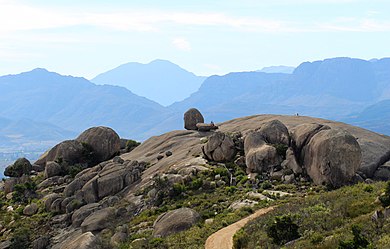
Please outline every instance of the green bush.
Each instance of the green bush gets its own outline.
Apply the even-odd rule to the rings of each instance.
[[[11,240],[11,244],[10,249],[14,249],[29,248],[31,243],[30,238],[30,230],[26,228],[19,228],[19,229],[15,231]]]
[[[361,233],[362,230],[361,227],[356,225],[352,225],[352,230],[353,238],[352,240],[342,241],[339,242],[339,249],[361,249],[368,248],[368,247],[370,243],[369,242]]]
[[[383,207],[387,207],[390,206],[390,181],[388,181],[386,185],[385,191],[383,195],[380,196],[379,199]]]
[[[171,196],[173,197],[177,197],[181,195],[182,193],[186,192],[186,187],[182,184],[178,183],[174,183],[172,187],[172,191]]]
[[[233,249],[238,249],[245,248],[247,246],[248,242],[248,236],[246,232],[242,229],[241,229],[234,235],[233,240]]]
[[[197,190],[203,186],[203,180],[200,178],[199,178],[192,180],[192,181],[190,185],[190,188],[193,190]]]
[[[140,143],[134,140],[131,140],[131,139],[127,141],[126,144],[126,151],[129,152],[133,150],[135,148],[140,145]]]
[[[267,235],[271,238],[272,238],[274,243],[280,245],[282,245],[288,242],[299,238],[300,236],[299,231],[298,233],[299,226],[293,222],[292,217],[289,215],[285,215],[281,216],[277,216],[274,218],[274,222],[267,227]]]
[[[19,203],[28,204],[32,199],[36,197],[36,188],[37,188],[35,183],[31,181],[29,181],[23,184],[16,184],[14,188],[14,192],[12,198],[12,199],[15,203]]]
[[[272,188],[272,184],[268,181],[266,181],[262,183],[260,187],[261,188],[265,190],[266,189],[271,189]]]
[[[284,159],[286,158],[286,152],[288,148],[288,146],[284,144],[274,144],[273,146],[275,147],[278,155]]]
[[[67,174],[71,176],[73,178],[80,172],[84,169],[82,166],[83,165],[77,164],[75,165],[69,166],[68,168],[68,172]]]
[[[369,193],[373,192],[374,188],[370,185],[366,185],[363,189],[364,191]]]

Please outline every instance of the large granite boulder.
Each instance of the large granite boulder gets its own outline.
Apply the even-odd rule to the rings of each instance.
[[[70,165],[82,162],[82,161],[85,157],[85,153],[86,149],[80,142],[73,140],[67,140],[58,144],[48,151],[43,154],[35,163],[35,164],[40,165],[46,165],[46,163],[50,161],[65,162],[69,163]]]
[[[100,240],[92,233],[90,232],[86,232],[76,237],[72,240],[62,245],[61,249],[98,249],[102,248]]]
[[[45,171],[44,176],[45,174],[45,178],[49,178],[54,176],[58,176],[62,174],[62,167],[58,163],[51,161],[50,161],[46,163]]]
[[[266,144],[262,146],[261,147],[252,149],[247,153],[246,152],[246,157],[247,173],[261,173],[267,171],[273,167],[278,165],[282,162],[282,158],[279,156],[275,147]]]
[[[258,131],[252,131],[245,136],[244,141],[244,152],[247,153],[252,149],[256,149],[260,147],[266,143],[262,134]]]
[[[315,184],[329,185],[335,187],[339,187],[348,183],[356,173],[361,163],[362,156],[360,147],[356,139],[349,133],[340,129],[329,129],[327,130],[323,130],[317,133],[311,138],[309,143],[304,148],[304,157],[303,166],[308,174]]]
[[[199,110],[195,108],[192,108],[185,112],[184,117],[184,128],[188,130],[196,130],[198,129],[196,125],[198,124],[196,123],[204,123],[204,119],[202,115]]]
[[[74,212],[71,218],[72,222],[72,225],[75,227],[79,227],[86,218],[94,212],[100,209],[100,204],[96,203],[92,203],[84,206],[83,206]]]
[[[271,144],[283,144],[288,146],[290,142],[289,132],[287,128],[281,121],[277,120],[271,120],[271,121],[264,123],[258,131],[263,137],[266,143]]]
[[[210,136],[206,145],[202,147],[203,152],[205,156],[208,160],[211,160],[217,162],[227,162],[233,160],[237,152],[232,138],[226,134],[221,132],[217,132]]]
[[[96,211],[91,214],[82,222],[81,227],[83,233],[87,232],[100,231],[110,226],[112,221],[115,217],[115,208],[110,207]]]
[[[4,174],[5,176],[14,177],[20,177],[23,175],[29,175],[31,170],[32,170],[32,166],[30,162],[25,158],[19,158],[11,165],[5,168]]]
[[[113,129],[106,127],[100,126],[98,127],[93,127],[88,129],[79,135],[76,140],[77,141],[83,144],[87,144],[93,149],[94,153],[94,158],[97,163],[105,161],[109,159],[118,153],[119,153],[121,145],[120,137],[118,135]]]
[[[160,236],[164,237],[174,233],[180,232],[188,229],[195,224],[200,220],[200,215],[195,211],[189,208],[180,208],[160,215],[154,223],[153,228],[154,228],[153,235],[156,236]]]
[[[329,126],[315,123],[306,123],[297,126],[291,129],[291,144],[297,156],[300,161],[303,160],[304,156],[304,151],[302,151],[303,147],[309,142],[314,135],[323,130],[327,130],[331,128]]]

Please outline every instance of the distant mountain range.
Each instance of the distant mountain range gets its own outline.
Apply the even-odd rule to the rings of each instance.
[[[97,84],[106,84],[122,86],[127,88],[137,95],[142,96],[159,103],[164,106],[167,106],[175,102],[180,101],[190,96],[193,92],[197,91],[206,77],[197,76],[194,74],[185,70],[177,65],[165,60],[155,60],[147,64],[143,64],[133,62],[125,64],[106,72],[100,74],[91,80],[93,82]]]
[[[303,63],[290,73],[238,72],[220,76],[212,76],[205,79],[198,90],[183,92],[184,88],[173,84],[199,84],[205,78],[196,76],[166,61],[155,61],[146,65],[130,63],[96,77],[93,81],[100,84],[121,75],[125,78],[135,74],[132,84],[142,82],[138,86],[144,86],[143,92],[147,93],[152,82],[159,82],[158,86],[164,86],[160,97],[168,103],[176,102],[166,107],[154,101],[141,97],[124,87],[108,85],[97,85],[83,78],[64,76],[42,69],[37,69],[16,75],[9,75],[0,77],[0,147],[21,145],[25,141],[46,144],[74,137],[80,132],[92,126],[103,125],[112,127],[123,137],[140,140],[172,130],[183,128],[183,114],[188,108],[197,107],[203,114],[207,122],[219,122],[242,116],[265,113],[307,115],[343,121],[390,135],[390,92],[390,58],[369,61],[347,58],[334,58],[321,61]],[[177,70],[182,70],[184,76],[180,79],[188,78],[190,80],[166,81],[177,77]],[[160,71],[155,69],[156,65],[166,65],[166,70]],[[181,101],[177,101],[186,95],[191,95]],[[171,97],[165,100],[168,91]]]
[[[285,66],[268,66],[270,67],[265,67],[260,70],[258,70],[258,72],[271,73],[281,73],[292,74],[295,69],[295,67]]]

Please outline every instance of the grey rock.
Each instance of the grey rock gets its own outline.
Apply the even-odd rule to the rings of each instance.
[[[104,209],[98,210],[89,215],[86,219],[82,222],[81,227],[83,233],[88,232],[96,231],[100,231],[110,226],[112,221],[114,220],[116,212],[115,208],[109,207]]]
[[[389,181],[390,179],[390,166],[385,165],[381,165],[375,172],[373,178],[374,180],[385,181]]]
[[[23,210],[23,214],[29,216],[36,214],[38,210],[38,207],[36,203],[31,203],[31,204],[26,206]]]
[[[360,147],[356,139],[352,135],[345,131],[338,129],[332,129],[328,130],[323,130],[315,134],[305,148],[304,166],[308,174],[315,184],[321,185],[330,185],[334,187],[339,187],[344,185],[351,181],[353,177],[356,173],[360,165],[362,156]]]
[[[235,148],[235,145],[232,139],[228,135],[221,132],[217,132],[210,136],[208,141],[205,146],[202,147],[203,152],[206,158],[213,161],[218,162],[225,162],[232,161],[234,158],[237,152]]]
[[[120,156],[116,156],[113,158],[113,162],[121,164],[125,163],[124,162],[124,161]]]
[[[286,152],[286,159],[282,162],[281,166],[286,169],[290,169],[296,174],[300,174],[304,171],[302,171],[302,167],[299,165],[297,161],[293,150],[289,147]]]
[[[256,201],[245,199],[246,200],[241,200],[233,202],[229,207],[229,209],[236,210],[238,210],[245,207],[253,207],[257,204],[259,203]]]
[[[60,195],[56,193],[51,193],[53,194],[50,194],[44,197],[44,203],[46,211],[51,211],[51,207],[53,202],[58,199],[62,197]]]
[[[204,119],[202,115],[199,110],[195,108],[192,108],[190,109],[184,113],[184,128],[188,130],[197,130],[196,124],[199,123],[204,123]]]
[[[91,214],[96,211],[100,208],[100,204],[98,203],[92,203],[84,206],[74,212],[71,218],[72,222],[72,225],[75,227],[79,227],[86,218]]]
[[[268,145],[264,145],[260,147],[255,149],[251,149],[246,155],[247,174],[248,173],[261,173],[268,170],[269,169],[274,166],[279,165],[282,161],[282,160],[278,154],[276,148],[272,146]]]
[[[290,184],[294,183],[295,179],[295,178],[294,174],[289,174],[291,175],[285,175],[284,178],[284,183],[286,184]]]
[[[7,241],[0,242],[0,249],[7,249],[11,247],[12,243],[10,240],[5,240]]]
[[[218,126],[217,126],[213,123],[208,124],[204,123],[197,123],[196,126],[199,131],[206,132],[216,130],[218,129]]]
[[[101,243],[99,239],[94,235],[90,232],[86,232],[78,236],[72,240],[61,247],[61,249],[101,249]]]
[[[23,175],[30,175],[30,171],[32,170],[32,166],[30,162],[25,158],[19,158],[11,165],[5,168],[4,173],[5,176],[14,177],[20,177]]]
[[[52,161],[48,161],[47,163],[46,161],[45,174],[45,178],[49,178],[54,176],[58,176],[62,174],[62,167],[57,163]]]
[[[127,233],[119,232],[117,232],[112,236],[110,241],[112,245],[116,247],[120,244],[126,241],[128,237]]]
[[[153,233],[154,236],[160,236],[164,237],[177,232],[183,231],[188,229],[195,224],[200,220],[200,215],[195,211],[191,209],[187,208],[180,208],[163,214],[158,217],[154,223],[153,228],[154,228]]]
[[[47,249],[49,247],[50,241],[50,237],[48,236],[42,236],[36,239],[32,242],[32,249]]]
[[[61,177],[59,176],[54,176],[49,178],[48,178],[43,181],[39,184],[37,185],[38,189],[42,189],[47,188],[53,186],[59,185],[59,181]]]
[[[251,149],[256,149],[260,147],[266,143],[262,134],[258,131],[251,131],[245,136],[244,141],[244,151],[246,155]]]
[[[106,127],[101,126],[97,127],[93,127],[88,129],[82,133],[77,137],[76,141],[87,144],[92,147],[95,153],[95,158],[96,162],[102,162],[108,160],[120,151],[120,139],[117,133],[113,129]]]
[[[287,128],[281,121],[277,120],[273,120],[263,124],[259,130],[259,132],[263,137],[265,141],[269,144],[283,144],[289,146],[290,142],[289,132]]]
[[[46,165],[47,162],[52,161],[62,161],[67,162],[71,165],[75,164],[80,162],[80,159],[84,157],[84,152],[85,150],[83,146],[79,141],[71,140],[67,140],[58,144],[48,151],[43,154],[35,163],[35,164],[40,165]]]

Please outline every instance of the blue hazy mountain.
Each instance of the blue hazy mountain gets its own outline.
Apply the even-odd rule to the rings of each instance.
[[[279,73],[292,74],[295,69],[295,67],[285,66],[268,66],[270,67],[265,67],[260,70],[258,70],[258,72],[271,73]]]
[[[361,111],[366,107],[379,101],[389,95],[390,91],[389,59],[370,61],[348,58],[334,58],[321,61],[303,63],[296,68],[292,74],[274,74],[259,72],[244,72],[232,73],[222,76],[212,76],[206,79],[199,90],[183,101],[174,104],[170,107],[178,112],[182,112],[190,107],[197,107],[214,121],[221,121],[245,115],[264,113],[291,114],[298,113],[302,115],[308,115],[339,120],[348,117],[351,113]]]
[[[165,60],[155,60],[147,64],[144,64],[133,62],[125,64],[104,73],[100,74],[91,80],[93,82],[97,84],[106,84],[122,86],[130,90],[137,95],[142,96],[161,104],[161,105],[166,106],[178,101],[185,99],[198,90],[205,77],[201,77],[185,70],[177,65]]]
[[[350,117],[343,120],[345,122],[358,126],[384,134],[390,135],[390,99],[387,99],[374,104],[369,106],[362,111],[353,115]]]
[[[384,59],[368,61],[348,58],[335,58],[321,61],[301,63],[292,74],[279,73],[245,72],[230,73],[226,75],[208,77],[197,91],[184,100],[165,107],[153,101],[135,94],[123,87],[107,85],[97,85],[83,78],[64,76],[42,69],[37,69],[25,73],[0,77],[0,116],[12,120],[29,120],[33,122],[43,122],[60,128],[59,133],[68,131],[77,133],[92,126],[105,125],[114,128],[121,136],[142,140],[169,130],[183,128],[183,114],[188,108],[198,107],[208,121],[218,122],[241,116],[264,113],[309,115],[338,120],[346,120],[364,111],[367,107],[386,99],[390,99],[390,59]],[[359,122],[370,123],[369,115],[362,115]],[[176,94],[176,89],[170,89],[172,95]],[[378,106],[378,114],[383,106]],[[55,132],[48,132],[54,137]]]
[[[42,69],[36,69],[29,72],[23,73],[16,75],[9,75],[0,77],[0,116],[13,120],[24,119],[28,119],[36,121],[43,121],[73,132],[79,132],[92,126],[103,125],[112,127],[116,130],[123,136],[130,136],[138,139],[144,136],[144,134],[168,115],[169,111],[157,103],[143,97],[139,97],[123,87],[112,86],[108,85],[96,85],[83,78],[79,78],[70,76],[64,76]]]

